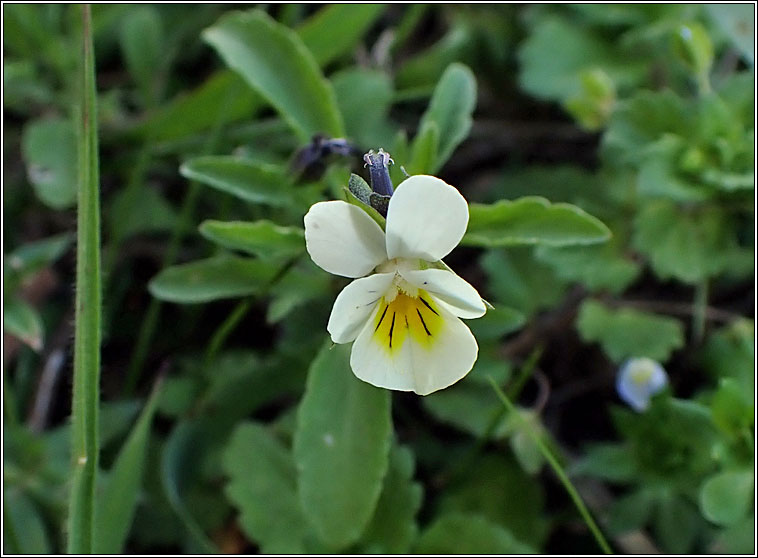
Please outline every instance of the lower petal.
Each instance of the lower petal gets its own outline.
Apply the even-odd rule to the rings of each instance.
[[[387,273],[383,274],[375,274],[367,277],[356,279],[343,289],[337,297],[332,309],[327,328],[334,343],[347,343],[354,340],[359,333],[378,303],[382,298],[394,279],[394,273]]]
[[[478,355],[478,346],[472,333],[462,321],[429,298],[426,305],[423,291],[420,298],[401,299],[402,293],[391,303],[380,303],[354,342],[351,355],[351,367],[358,378],[378,387],[403,391],[413,391],[418,394],[425,395],[449,386],[461,379],[472,369]]]

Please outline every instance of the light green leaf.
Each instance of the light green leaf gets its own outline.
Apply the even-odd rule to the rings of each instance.
[[[561,246],[594,244],[608,240],[611,235],[610,231],[602,222],[575,206],[564,203],[551,204],[548,200],[540,197],[524,197],[513,201],[503,200],[491,205],[473,203],[469,205],[470,218],[467,232],[461,244],[488,247],[497,247],[530,244],[544,244],[552,246]]]
[[[407,554],[418,530],[415,517],[421,505],[423,490],[421,485],[413,481],[414,465],[413,453],[407,447],[393,446],[390,455],[389,467],[374,515],[361,538],[361,546],[365,553],[380,554]]]
[[[609,514],[608,531],[610,535],[620,535],[643,528],[652,513],[654,505],[654,499],[650,491],[644,489],[640,489],[617,498],[610,507]],[[624,458],[629,459],[628,454]]]
[[[228,249],[240,250],[264,259],[279,260],[295,257],[305,250],[304,232],[302,228],[281,226],[267,220],[261,220],[254,222],[231,221],[227,222],[222,221],[206,220],[200,225],[199,230],[204,237]]]
[[[519,541],[506,529],[478,515],[448,514],[439,518],[423,532],[415,548],[413,553],[422,554],[533,554],[537,551]]]
[[[314,134],[323,133],[337,138],[344,135],[343,125],[331,86],[321,73],[312,55],[295,32],[276,22],[259,9],[246,12],[234,12],[226,14],[215,24],[203,32],[203,38],[216,49],[227,65],[236,71],[281,114],[303,141],[309,141]]]
[[[744,470],[740,471],[727,471],[718,473],[708,478],[701,487],[699,495],[700,508],[704,516],[709,520],[720,525],[732,525],[745,518],[750,508],[754,491],[754,475],[752,470]]]
[[[261,552],[265,554],[301,554],[307,552],[309,538],[313,538],[298,500],[296,490],[296,470],[291,453],[269,430],[256,423],[243,423],[237,427],[223,452],[222,463],[225,474],[230,478],[224,491],[240,513],[240,524],[246,535],[253,541],[259,544]]]
[[[411,159],[408,165],[408,171],[410,175],[427,174],[431,174],[435,172],[437,155],[440,138],[439,127],[434,121],[428,120],[422,125],[411,146]]]
[[[569,281],[579,281],[591,290],[606,289],[613,293],[619,293],[625,290],[638,276],[641,270],[640,265],[631,259],[623,256],[621,252],[615,237],[609,242],[601,245],[558,247],[546,246],[539,246],[535,251],[535,256],[541,261],[549,264],[558,276]]]
[[[473,57],[474,32],[469,24],[456,22],[444,36],[430,47],[406,61],[398,70],[396,79],[397,87],[406,90],[421,90],[426,97],[443,73],[452,63]]]
[[[150,281],[148,287],[152,295],[161,300],[178,303],[201,303],[223,298],[231,298],[259,293],[273,278],[278,270],[277,266],[263,261],[229,256],[219,256],[184,264],[176,265],[164,269]]]
[[[151,104],[159,100],[161,81],[159,77],[165,58],[165,52],[166,48],[164,44],[165,34],[160,13],[154,6],[142,5],[127,11],[121,23],[120,34],[120,47],[129,72],[138,85],[145,103]]]
[[[754,7],[747,3],[743,4],[714,3],[704,5],[705,11],[718,26],[726,39],[731,42],[734,47],[738,49],[745,60],[750,66],[754,65],[755,24]]]
[[[292,201],[291,179],[286,176],[279,167],[249,160],[241,159],[230,156],[205,156],[192,159],[186,162],[181,166],[180,171],[183,176],[200,182],[249,202],[281,206],[288,205]]]
[[[341,549],[358,540],[372,516],[380,494],[383,478],[387,470],[392,429],[389,392],[370,385],[357,379],[350,369],[349,358],[351,346],[347,344],[332,346],[327,342],[311,365],[304,395],[300,405],[294,439],[294,455],[299,475],[298,486],[301,504],[309,520],[323,541],[335,549]]]
[[[330,291],[331,280],[329,275],[319,268],[309,259],[303,259],[290,269],[276,283],[270,290],[272,298],[266,316],[267,323],[276,323],[280,321],[296,308],[306,302],[327,296]]]
[[[682,496],[678,494],[666,493],[659,500],[654,519],[654,533],[657,541],[665,553],[678,554],[686,554],[691,553],[698,535],[705,526],[705,522],[701,519],[693,504]]]
[[[453,63],[447,68],[436,86],[428,107],[421,119],[419,127],[420,133],[425,131],[431,122],[437,125],[438,141],[437,153],[433,163],[428,172],[432,174],[441,168],[450,157],[458,145],[468,136],[472,123],[472,114],[476,105],[477,87],[474,75],[468,67],[459,63]]]
[[[646,64],[637,58],[626,57],[615,44],[591,31],[557,16],[552,16],[539,19],[537,24],[519,49],[518,56],[520,63],[519,83],[524,90],[539,98],[553,100],[564,100],[581,92],[580,76],[582,71],[594,68],[599,68],[609,75],[618,88],[639,82],[645,76]]]
[[[708,207],[687,211],[670,202],[660,200],[643,206],[636,216],[633,240],[634,246],[648,257],[653,270],[662,279],[674,278],[687,283],[693,284],[721,272],[730,261],[728,257],[734,248],[735,238],[730,232],[725,217],[718,208]]]
[[[683,326],[678,320],[627,308],[616,310],[609,309],[599,302],[587,299],[581,306],[577,320],[577,328],[584,340],[590,342],[599,342],[608,356],[616,363],[621,363],[624,359],[632,357],[647,357],[660,362],[667,361],[672,351],[684,345]]]
[[[710,405],[714,422],[722,431],[735,438],[750,430],[754,423],[754,390],[752,385],[744,386],[734,378],[725,377],[720,379],[718,388],[714,394]]]
[[[360,68],[350,68],[331,76],[338,105],[345,123],[346,134],[366,149],[378,150],[378,148],[391,149],[390,141],[393,135],[393,129],[388,123],[388,113],[392,103],[394,94],[391,79],[385,72]],[[402,161],[397,164],[406,164]],[[333,5],[337,7],[346,5]]]
[[[70,233],[65,233],[21,245],[5,257],[5,265],[21,277],[25,277],[31,275],[60,258],[68,249],[73,241],[74,235]]]
[[[24,127],[21,147],[27,170],[28,178],[40,200],[53,209],[65,209],[75,204],[77,197],[77,138],[72,122],[59,118],[29,121]]]
[[[261,98],[253,91],[237,73],[227,70],[221,70],[211,75],[202,85],[187,93],[183,94],[164,104],[148,117],[146,121],[137,128],[138,132],[157,141],[175,140],[210,129],[214,126],[236,121],[253,115],[262,102]],[[208,110],[208,107],[224,107],[220,110]]]
[[[147,448],[152,420],[159,400],[160,384],[155,388],[132,431],[122,447],[111,469],[104,489],[98,493],[94,547],[94,552],[101,554],[117,554],[122,552],[132,523],[140,492]]]
[[[40,317],[37,311],[27,303],[19,298],[11,298],[5,300],[3,312],[3,329],[18,338],[36,351],[41,351],[43,344],[43,325]]]
[[[322,67],[339,57],[352,52],[360,39],[384,11],[385,6],[380,4],[332,4],[321,9],[302,24],[297,30],[297,34],[310,51],[318,64]]]

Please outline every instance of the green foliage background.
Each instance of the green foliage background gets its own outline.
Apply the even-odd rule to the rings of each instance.
[[[538,438],[558,456],[616,552],[754,553],[754,334],[755,148],[754,5],[252,5],[241,10],[218,5],[100,5],[92,7],[98,114],[102,258],[99,468],[95,497],[94,548],[97,552],[426,553],[584,553],[598,549],[534,440]],[[63,552],[71,476],[71,390],[78,176],[79,34],[77,6],[7,4],[3,6],[4,40],[4,501],[5,553]],[[348,366],[350,346],[331,347],[325,328],[334,297],[347,282],[317,269],[305,252],[302,217],[314,202],[336,198],[362,204],[347,188],[351,172],[367,177],[360,154],[381,147],[392,154],[395,185],[409,174],[435,174],[458,188],[471,203],[468,234],[447,261],[495,307],[470,325],[481,346],[476,366],[459,384],[426,397],[377,389],[356,379]],[[670,384],[642,414],[625,407],[614,390],[617,367],[631,357],[652,357],[667,368]],[[300,165],[316,133],[355,143],[356,156],[333,155]],[[493,379],[519,407],[509,414],[492,388]]]

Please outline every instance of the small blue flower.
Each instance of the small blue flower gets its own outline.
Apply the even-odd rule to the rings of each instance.
[[[668,378],[666,372],[658,362],[648,358],[634,358],[626,361],[619,371],[616,383],[616,388],[620,397],[635,410],[639,412],[645,411],[648,407],[652,396],[660,392],[668,383]]]

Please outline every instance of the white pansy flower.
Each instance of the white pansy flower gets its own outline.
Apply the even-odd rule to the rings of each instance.
[[[459,318],[477,318],[485,313],[486,307],[476,289],[440,262],[460,241],[466,231],[469,215],[467,202],[455,188],[434,176],[416,175],[407,179],[399,185],[390,198],[386,218],[386,233],[363,209],[343,201],[320,202],[312,206],[304,219],[307,250],[315,263],[330,273],[355,279],[336,298],[327,327],[334,343],[354,342],[350,361],[352,370],[358,378],[376,386],[426,395],[455,383],[469,372],[477,358],[478,346],[473,334]]]
[[[616,383],[617,392],[621,398],[635,410],[639,412],[645,411],[649,406],[651,397],[662,390],[668,383],[668,377],[662,366],[657,362],[649,358],[635,358],[627,360],[619,371]]]

